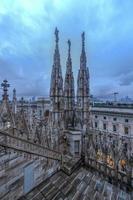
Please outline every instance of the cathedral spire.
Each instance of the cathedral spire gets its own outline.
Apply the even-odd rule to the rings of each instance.
[[[72,69],[71,52],[71,42],[72,41],[68,40],[68,56],[66,66],[66,70],[64,86],[64,106],[65,116],[66,128],[69,126],[73,126],[74,109],[75,107],[75,100],[74,83],[74,79]]]
[[[77,88],[77,100],[78,110],[80,118],[81,127],[88,124],[89,118],[89,70],[87,66],[86,65],[86,60],[85,43],[85,33],[83,32],[81,36],[82,40],[82,49],[80,59],[80,68],[78,73]]]
[[[50,93],[50,97],[52,109],[52,119],[53,123],[57,123],[61,122],[62,113],[63,107],[63,81],[61,67],[60,61],[59,44],[59,32],[57,28],[55,30],[55,47],[54,58],[52,70],[51,79]]]

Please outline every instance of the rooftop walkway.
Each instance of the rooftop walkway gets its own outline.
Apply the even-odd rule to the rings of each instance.
[[[120,189],[116,186],[112,185],[95,173],[91,172],[88,168],[81,167],[80,168],[76,170],[69,176],[62,171],[60,171],[55,174],[51,177],[42,183],[26,195],[20,198],[19,200],[131,200],[131,194],[129,194],[123,190]]]

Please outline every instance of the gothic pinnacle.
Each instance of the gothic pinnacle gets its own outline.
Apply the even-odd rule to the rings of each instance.
[[[8,88],[11,86],[7,83],[9,82],[5,79],[1,85],[1,86],[3,89],[3,94],[2,97],[3,95],[3,100],[8,100]]]
[[[53,123],[59,123],[61,120],[62,115],[63,101],[63,82],[61,66],[60,61],[60,56],[58,43],[59,41],[59,32],[57,28],[55,28],[55,33],[54,31],[55,37],[55,48],[53,64],[51,76],[50,96],[50,97],[52,108],[52,119]]]
[[[17,97],[16,99],[16,89],[14,87],[13,92],[13,101],[16,101]]]
[[[88,123],[87,121],[89,118],[89,71],[86,65],[87,60],[86,60],[85,43],[85,33],[83,32],[81,36],[82,42],[82,47],[80,59],[80,67],[78,75],[78,79],[77,94],[77,104],[79,108],[79,113],[80,119],[79,119],[82,123],[81,122],[81,126],[83,129],[83,125]]]

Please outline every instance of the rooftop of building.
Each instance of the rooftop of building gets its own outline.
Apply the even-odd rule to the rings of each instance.
[[[104,103],[102,102],[96,102],[92,103],[92,107],[96,107],[109,108],[122,108],[125,109],[123,108],[129,109],[133,109],[133,103],[127,103],[113,102],[108,102],[108,101]]]
[[[127,115],[132,117],[133,115],[133,104],[129,104],[113,103],[114,102],[110,103],[106,102],[108,103],[93,103],[91,106],[91,111],[95,113],[96,111],[96,113],[107,114],[116,114],[125,115],[123,116]]]
[[[20,198],[20,200],[28,200],[26,199],[35,200],[82,200],[97,200],[109,199],[112,200],[118,199],[125,200],[131,200],[131,194],[127,192],[126,192],[124,187],[120,189],[120,188],[106,181],[105,178],[101,177],[98,173],[92,171],[87,168],[83,167],[80,167],[69,176],[67,175],[62,171],[60,171],[56,173],[51,177],[39,185],[26,195]]]

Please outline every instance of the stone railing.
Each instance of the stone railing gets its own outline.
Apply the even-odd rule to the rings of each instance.
[[[98,131],[91,129],[86,135],[84,140],[85,146],[85,164],[90,167],[93,168],[99,172],[100,172],[105,176],[106,176],[109,181],[117,183],[123,185],[129,189],[133,188],[133,137],[129,136],[124,136],[111,133],[107,132]]]
[[[27,140],[20,137],[15,136],[11,134],[1,131],[0,132],[0,147],[4,147],[3,148],[8,151],[12,151],[12,150],[16,152],[16,151],[20,153],[20,154],[29,155],[32,157],[36,156],[41,157],[47,158],[55,160],[62,161],[62,156],[60,152],[54,150],[43,146],[32,142]]]

